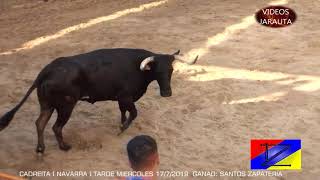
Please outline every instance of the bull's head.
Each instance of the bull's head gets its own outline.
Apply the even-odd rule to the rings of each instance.
[[[166,54],[164,55],[157,55],[149,57],[143,60],[140,65],[140,69],[143,71],[150,71],[152,72],[160,87],[160,95],[163,97],[169,97],[172,95],[171,84],[171,78],[173,70],[173,66],[172,63],[176,60],[186,63],[191,65],[196,63],[198,56],[194,59],[193,60],[189,60],[179,54],[181,50],[178,50],[178,51],[171,55]]]

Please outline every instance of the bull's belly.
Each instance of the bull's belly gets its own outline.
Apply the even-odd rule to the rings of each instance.
[[[138,101],[145,93],[146,92],[146,88],[141,89],[137,90],[128,91],[124,91],[120,89],[116,90],[116,88],[112,89],[104,89],[106,90],[98,89],[90,89],[89,91],[82,93],[82,97],[88,98],[89,99],[94,102],[101,101],[105,101],[109,100],[113,101],[117,101],[122,98],[126,98],[128,97],[132,99],[134,103],[135,102]]]
[[[119,98],[117,98],[117,94],[116,92],[104,91],[90,90],[92,91],[83,92],[81,96],[81,98],[89,99],[91,102],[104,101],[110,100],[115,101]]]

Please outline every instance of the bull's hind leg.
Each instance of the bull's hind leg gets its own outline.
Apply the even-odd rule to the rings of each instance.
[[[39,153],[43,153],[45,149],[44,141],[44,137],[43,135],[45,127],[47,124],[54,110],[53,108],[45,107],[42,104],[40,115],[36,122],[37,131],[38,137],[38,144],[36,150]]]
[[[67,151],[72,148],[71,147],[71,146],[66,143],[63,139],[62,130],[64,126],[68,121],[72,113],[74,107],[76,103],[73,103],[67,102],[63,104],[56,108],[58,114],[57,119],[53,127],[52,128],[54,132],[60,148],[62,150]]]

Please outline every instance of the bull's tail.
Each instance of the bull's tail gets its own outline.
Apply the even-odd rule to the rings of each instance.
[[[13,118],[16,112],[17,112],[27,99],[35,88],[37,87],[35,82],[29,89],[26,94],[23,98],[13,109],[8,112],[3,116],[0,119],[0,131],[7,127]]]

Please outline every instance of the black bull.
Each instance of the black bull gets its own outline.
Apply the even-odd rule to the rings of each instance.
[[[128,128],[131,123],[137,116],[137,111],[134,102],[138,100],[146,91],[149,84],[154,80],[158,81],[161,96],[168,97],[172,95],[170,83],[173,70],[172,62],[176,59],[191,64],[196,63],[197,57],[189,62],[179,55],[179,51],[171,55],[167,54],[157,54],[146,50],[138,49],[102,49],[87,53],[68,57],[64,57],[58,58],[46,66],[39,74],[33,84],[18,105],[4,115],[0,120],[0,131],[7,127],[15,114],[27,99],[33,90],[37,88],[37,93],[40,106],[40,114],[36,122],[38,138],[38,143],[36,151],[43,153],[45,148],[43,134],[45,127],[55,109],[57,112],[57,120],[52,128],[59,144],[60,149],[64,150],[68,150],[72,147],[63,141],[62,129],[69,119],[77,101],[86,101],[92,103],[99,101],[113,100],[118,102],[121,113],[121,132]],[[125,117],[128,110],[130,117]]]

